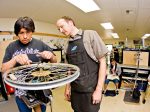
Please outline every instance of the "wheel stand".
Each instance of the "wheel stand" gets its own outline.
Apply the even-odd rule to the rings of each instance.
[[[133,98],[133,89],[132,91],[130,90],[129,90],[125,92],[124,101],[125,102],[138,103],[140,102],[140,98],[135,98],[137,99]]]
[[[50,112],[53,112],[52,103],[52,98],[53,98],[51,94],[49,97],[48,97],[50,101],[49,104],[50,108]]]
[[[140,102],[140,98],[140,94],[137,93],[140,93],[138,91],[140,90],[136,90],[137,86],[137,82],[139,67],[140,55],[140,51],[138,51],[137,54],[137,65],[135,77],[135,81],[134,88],[130,90],[125,92],[124,100],[125,102],[138,103]],[[138,94],[139,96],[139,97],[134,98],[134,93]],[[134,92],[134,90],[135,90],[135,91]]]
[[[46,90],[43,92],[45,96],[43,96],[48,98],[48,103],[45,99],[45,102],[41,101],[43,100],[34,100],[38,97],[34,97],[38,94],[34,94],[36,95],[34,96],[30,94],[30,96],[28,93],[28,96],[23,95],[20,97],[29,108],[33,108],[38,105],[41,105],[42,104],[46,106],[49,105],[50,107],[50,112],[53,112],[52,105],[52,100],[53,96],[52,95],[52,91],[46,91]]]

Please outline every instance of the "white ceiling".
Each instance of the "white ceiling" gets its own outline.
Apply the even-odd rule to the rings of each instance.
[[[150,33],[150,0],[93,0],[102,8],[100,9],[102,10],[93,12],[87,13],[82,12],[81,10],[70,4],[64,0],[0,0],[0,18],[17,18],[21,16],[28,16],[32,18],[37,21],[41,21],[48,22],[54,24],[55,24],[56,20],[64,15],[72,17],[75,21],[77,27],[79,27],[83,29],[91,29],[95,30],[99,33],[101,37],[105,39],[109,39],[113,37],[110,36],[110,32],[115,32],[119,34],[121,40],[126,38],[131,39],[138,39],[142,37],[145,33]],[[99,24],[103,22],[111,22],[114,27],[113,31],[104,30]],[[132,10],[131,14],[127,14],[125,10]]]

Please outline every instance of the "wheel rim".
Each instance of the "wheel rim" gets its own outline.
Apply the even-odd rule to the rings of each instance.
[[[22,66],[11,69],[4,73],[4,81],[8,84],[13,87],[22,89],[27,90],[37,90],[48,89],[58,87],[64,85],[73,81],[78,77],[80,72],[79,73],[79,69],[77,66],[69,64],[57,63],[42,63],[38,64],[34,64]],[[13,75],[13,79],[12,77]]]

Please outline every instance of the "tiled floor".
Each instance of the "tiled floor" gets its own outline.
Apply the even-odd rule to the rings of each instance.
[[[103,97],[101,105],[101,110],[98,112],[149,112],[150,110],[150,97],[148,100],[147,99],[145,104],[142,103],[142,96],[139,98],[141,98],[140,103],[137,104],[133,103],[127,103],[123,101],[125,92],[126,91],[122,89],[120,90],[119,91],[119,95],[118,95],[114,97],[106,96],[108,97]],[[53,90],[53,102],[52,108],[53,106],[53,112],[73,112],[70,106],[70,103],[64,100],[64,87],[60,87]],[[14,96],[13,95],[9,97],[9,101],[5,102],[0,102],[0,112],[18,112],[18,110],[14,100]],[[47,107],[47,111],[45,112],[51,112],[50,109],[49,105]]]
[[[140,101],[139,103],[124,102],[124,100],[125,90],[120,90],[119,93],[120,94],[114,97],[104,97],[101,105],[101,111],[99,112],[149,112],[150,110],[150,100],[146,100],[146,102],[144,105],[142,102],[143,98],[141,94]]]

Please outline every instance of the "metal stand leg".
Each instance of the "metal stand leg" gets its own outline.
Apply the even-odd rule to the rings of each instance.
[[[137,88],[137,81],[139,69],[140,55],[140,49],[137,53],[137,65],[135,77],[135,82],[133,90],[129,91],[127,91],[125,92],[124,101],[126,102],[139,103],[140,99],[140,95],[141,95],[139,90]]]
[[[50,104],[49,102],[50,107],[50,111],[53,112],[52,105],[52,95],[49,96]]]

